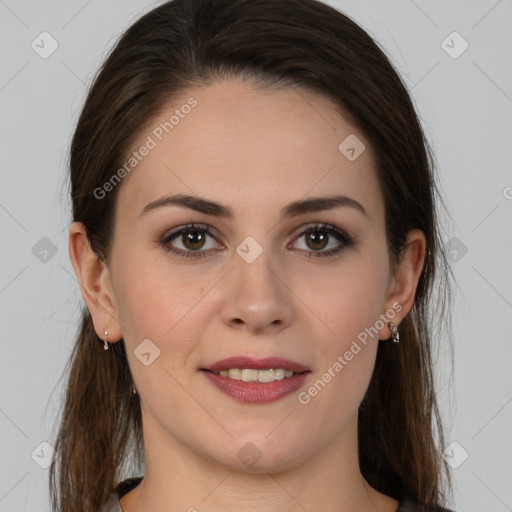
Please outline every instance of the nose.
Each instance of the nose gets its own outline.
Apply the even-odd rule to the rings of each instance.
[[[258,258],[250,263],[247,262],[236,254],[234,256],[234,267],[231,272],[225,291],[225,299],[222,310],[222,319],[230,328],[244,329],[252,333],[273,332],[283,329],[290,325],[293,319],[294,311],[292,302],[293,294],[286,282],[286,277],[283,272],[264,250]]]

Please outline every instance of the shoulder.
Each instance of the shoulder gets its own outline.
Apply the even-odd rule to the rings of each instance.
[[[134,488],[141,482],[143,477],[134,477],[124,480],[117,485],[115,494],[111,498],[109,502],[101,509],[101,512],[123,512],[120,502],[120,498],[121,498],[130,491]]]
[[[101,508],[100,512],[123,512],[122,508],[119,501],[119,497],[117,495],[113,495],[110,500],[107,504],[105,504],[103,508]]]
[[[116,492],[102,510],[101,512],[123,512],[119,500],[126,494],[138,485],[142,481],[143,476],[129,478],[119,483],[116,488]],[[429,507],[421,506],[416,499],[410,496],[406,495],[400,503],[399,507],[396,512],[455,512],[439,506],[431,506]]]
[[[456,512],[439,506],[434,505],[430,506],[422,505],[414,498],[412,496],[406,495],[400,503],[399,507],[396,512]]]
[[[144,476],[139,476],[137,477],[132,477],[125,480],[121,482],[117,485],[116,492],[118,498],[120,498],[136,487],[142,480]]]

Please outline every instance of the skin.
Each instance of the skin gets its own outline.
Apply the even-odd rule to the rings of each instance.
[[[108,264],[97,259],[89,246],[82,223],[70,225],[70,256],[99,338],[107,327],[109,342],[125,341],[130,367],[141,400],[146,468],[144,481],[120,500],[125,512],[193,510],[224,511],[256,510],[275,511],[396,511],[399,502],[372,489],[360,473],[357,449],[357,412],[371,378],[378,344],[392,336],[387,322],[334,378],[307,404],[298,403],[296,392],[269,404],[243,404],[218,391],[198,369],[222,358],[238,355],[283,357],[306,365],[312,372],[300,391],[306,390],[347,350],[362,331],[399,303],[401,309],[392,320],[397,325],[411,309],[425,254],[425,237],[418,229],[408,232],[408,245],[397,268],[390,269],[384,229],[384,203],[375,172],[375,160],[368,140],[322,96],[290,88],[266,90],[236,79],[187,90],[152,121],[133,146],[138,149],[156,127],[193,96],[199,103],[137,166],[119,185],[112,252]],[[193,222],[209,225],[216,231],[198,246],[207,257],[185,259],[167,252],[158,241],[171,229]],[[140,216],[143,207],[166,194],[193,194],[229,206],[235,213],[233,219],[219,218],[180,207],[161,207]],[[295,200],[340,193],[359,201],[369,216],[350,206],[280,220],[281,209]],[[331,224],[356,239],[351,247],[331,236],[326,248],[297,233],[310,222]],[[349,134],[356,134],[367,147],[352,163],[337,148]],[[150,338],[161,354],[147,367],[133,353],[142,340]],[[264,251],[250,264],[235,249],[248,235],[254,238]],[[254,444],[262,458],[250,468],[236,454],[247,443]],[[180,235],[167,245],[192,253]],[[333,258],[313,257],[338,246],[343,249]]]

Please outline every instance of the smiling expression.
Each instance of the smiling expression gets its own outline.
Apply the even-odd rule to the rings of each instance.
[[[335,443],[346,443],[346,431],[354,432],[358,407],[368,387],[376,356],[378,337],[372,338],[306,406],[298,402],[297,394],[310,386],[348,350],[358,335],[390,307],[391,276],[385,235],[384,204],[376,174],[374,157],[369,143],[327,98],[297,89],[262,89],[237,79],[186,90],[150,122],[133,146],[140,147],[157,126],[169,120],[174,109],[194,96],[198,105],[167,134],[152,147],[120,185],[117,198],[114,235],[108,270],[116,317],[126,344],[129,363],[140,396],[145,427],[173,448],[180,447],[230,467],[243,468],[241,450],[256,446],[262,469],[289,468]],[[353,134],[366,148],[353,161],[340,151],[339,144]],[[142,341],[155,359],[146,366],[135,354]],[[253,373],[220,375],[213,371],[242,369],[243,364]],[[275,373],[260,372],[265,383],[251,382],[262,365]],[[240,356],[250,360],[225,362],[213,369],[216,362]],[[280,377],[287,364],[296,369],[292,376]],[[259,361],[265,358],[282,358],[277,361]]]

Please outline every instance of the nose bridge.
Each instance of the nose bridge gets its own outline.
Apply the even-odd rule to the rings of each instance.
[[[279,275],[280,262],[278,258],[273,256],[272,249],[261,244],[253,237],[247,237],[237,247],[233,259],[234,267],[229,280],[229,288],[223,310],[223,320],[233,326],[243,323],[251,330],[261,330],[271,325],[286,325],[291,321],[292,313],[292,306],[287,289]]]

